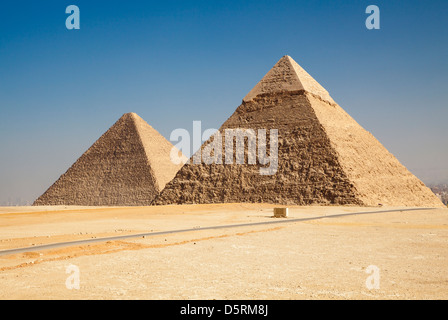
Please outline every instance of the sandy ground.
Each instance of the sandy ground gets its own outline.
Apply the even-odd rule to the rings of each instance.
[[[204,227],[253,222],[279,221],[272,217],[272,205],[222,204],[171,206],[102,208],[74,207],[0,207],[0,250],[18,248],[67,241],[137,233],[196,228],[191,232],[135,238],[0,256],[0,299],[448,299],[448,209],[380,213],[330,218],[333,214],[386,210],[390,208],[328,207],[290,207],[289,219],[328,216],[323,219],[282,224],[251,226],[226,229],[200,230]],[[76,266],[79,271],[80,289],[68,289],[65,282],[73,276],[70,265]],[[367,286],[374,277],[378,289]],[[376,270],[373,274],[365,272],[372,264]]]

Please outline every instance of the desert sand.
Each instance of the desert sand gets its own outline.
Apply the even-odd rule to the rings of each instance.
[[[0,255],[0,299],[448,299],[448,209],[433,209],[413,211],[402,211],[397,207],[311,206],[289,206],[289,218],[272,218],[274,205],[264,204],[210,204],[202,205],[131,207],[0,207],[0,250],[37,246],[43,244],[137,233],[154,232],[195,228],[189,232],[133,238],[6,255]],[[255,222],[270,222],[325,216],[322,219],[219,229],[200,230],[205,227]],[[80,289],[67,289],[66,282],[69,275],[66,271],[71,264],[79,267]],[[378,269],[378,288],[368,288],[366,281],[370,275],[365,270],[372,265]],[[387,210],[399,211],[332,217],[337,214]]]

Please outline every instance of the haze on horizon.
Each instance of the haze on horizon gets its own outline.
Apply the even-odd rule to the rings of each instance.
[[[0,18],[0,205],[30,204],[63,173],[111,126],[126,112],[135,112],[168,139],[172,130],[180,127],[191,131],[193,120],[202,121],[202,130],[219,127],[233,112],[247,93],[283,55],[290,55],[328,91],[334,100],[360,124],[369,131],[414,174],[427,184],[448,183],[448,150],[446,146],[448,110],[447,100],[448,50],[446,16],[448,5],[447,1],[375,1],[381,11],[381,30],[367,30],[365,25],[367,1],[336,2],[332,1],[178,1],[121,3],[117,1],[94,1],[77,0],[72,3],[49,1],[42,3],[18,1],[1,5]],[[67,30],[65,26],[65,7],[75,3],[81,11],[81,30]]]

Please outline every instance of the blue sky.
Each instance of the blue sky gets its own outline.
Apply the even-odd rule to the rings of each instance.
[[[168,139],[172,130],[179,128],[192,129],[193,120],[201,120],[203,129],[219,127],[233,112],[247,93],[283,55],[288,54],[328,90],[335,101],[366,129],[374,134],[401,162],[426,183],[448,182],[447,147],[448,92],[447,88],[448,64],[448,1],[397,0],[379,1],[211,1],[44,1],[19,1],[2,1],[0,12],[0,204],[31,202],[42,193],[97,139],[124,113],[135,112]],[[377,5],[381,11],[381,30],[367,30],[365,8],[371,4]],[[72,3],[80,8],[81,30],[67,30],[65,8]]]

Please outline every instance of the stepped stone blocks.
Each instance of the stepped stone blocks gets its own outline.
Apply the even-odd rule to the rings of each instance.
[[[233,114],[218,130],[224,138],[226,129],[264,129],[268,132],[272,129],[278,129],[278,167],[274,175],[261,175],[259,170],[262,164],[248,164],[247,143],[245,164],[206,163],[194,164],[194,156],[177,173],[154,200],[153,204],[227,203],[236,202],[311,205],[350,205],[373,206],[379,205],[406,206],[443,207],[439,199],[417,178],[412,174],[368,132],[364,129],[339,106],[334,101],[326,90],[289,56],[284,56],[277,63],[248,94]],[[213,135],[201,148],[200,153],[215,140]],[[225,155],[225,143],[222,142],[222,154]]]
[[[48,190],[35,201],[33,205],[68,205],[91,206],[138,206],[149,205],[155,197],[174,176],[182,165],[174,165],[170,160],[170,152],[173,145],[135,113],[126,113],[86,151]]]

